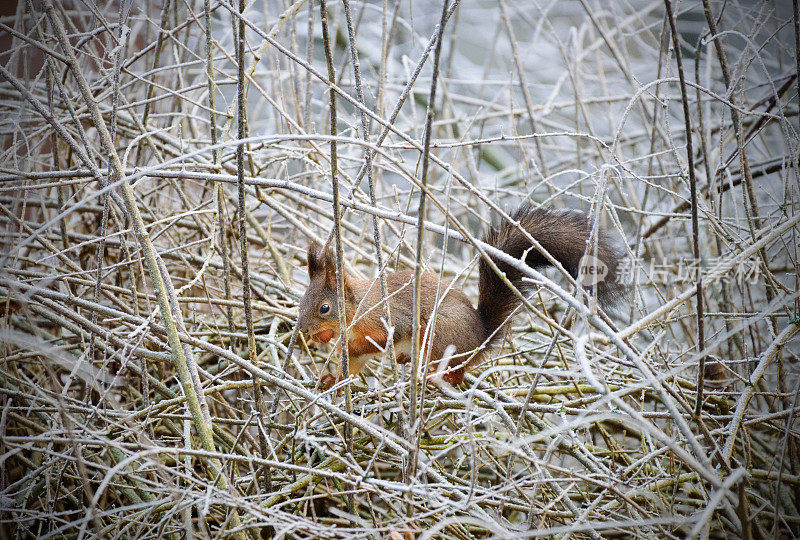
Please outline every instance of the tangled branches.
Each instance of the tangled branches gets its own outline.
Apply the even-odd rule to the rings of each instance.
[[[589,0],[535,5],[519,2],[370,3],[296,0],[246,4],[226,0],[100,3],[22,2],[0,17],[0,224],[0,463],[0,531],[3,537],[256,537],[260,531],[293,537],[650,536],[768,537],[800,533],[800,436],[797,431],[800,341],[798,63],[798,15],[786,6],[659,2],[604,6]],[[538,286],[498,350],[458,388],[434,384],[386,351],[358,377],[324,392],[317,381],[339,361],[335,348],[316,348],[293,328],[306,282],[305,246],[337,237],[339,264],[383,290],[385,272],[400,269],[436,270],[476,299],[481,232],[523,202],[583,210],[624,244],[626,297],[614,313],[585,302],[559,273],[528,273]]]

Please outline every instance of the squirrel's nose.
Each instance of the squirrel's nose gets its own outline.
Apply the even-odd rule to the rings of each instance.
[[[304,317],[300,317],[297,322],[298,330],[301,333],[308,336],[311,329],[311,326],[308,321]]]

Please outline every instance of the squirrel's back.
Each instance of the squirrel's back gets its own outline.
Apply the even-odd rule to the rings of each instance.
[[[436,338],[430,341],[433,350],[432,357],[440,358],[448,344],[457,344],[458,353],[473,351],[483,343],[485,336],[481,331],[464,332],[464,329],[483,329],[483,323],[469,298],[459,289],[433,272],[422,272],[420,286],[422,290],[420,312],[422,328],[426,328],[435,311],[435,325],[432,329]],[[413,270],[402,270],[386,274],[387,293],[392,297],[391,310],[395,343],[409,340],[412,332],[413,304]],[[362,304],[370,309],[373,317],[382,316],[382,310],[374,308],[380,304],[380,292],[378,287],[370,286],[369,298]]]

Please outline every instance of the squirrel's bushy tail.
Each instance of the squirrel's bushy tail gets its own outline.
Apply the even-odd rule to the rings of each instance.
[[[591,234],[591,226],[586,215],[578,211],[533,208],[526,202],[511,217],[521,225],[555,259],[575,278],[584,255],[590,256],[595,270],[601,273],[602,277],[596,281],[597,294],[603,305],[612,305],[618,298],[622,289],[618,279],[619,253],[607,235],[601,231],[595,245],[587,245]],[[520,302],[518,298],[486,261],[481,259],[479,263],[479,301],[477,309],[489,336],[504,323]],[[497,229],[493,228],[486,235],[483,241],[520,260],[527,249],[526,261],[527,266],[536,267],[551,265],[547,258],[537,250],[520,230],[509,222],[505,222]],[[517,289],[524,293],[527,288],[520,271],[506,263],[492,259],[499,269]]]

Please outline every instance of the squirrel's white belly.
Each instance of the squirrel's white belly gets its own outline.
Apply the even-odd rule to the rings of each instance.
[[[399,341],[394,344],[395,356],[396,357],[404,354],[410,358],[411,356],[411,339],[403,339]]]

